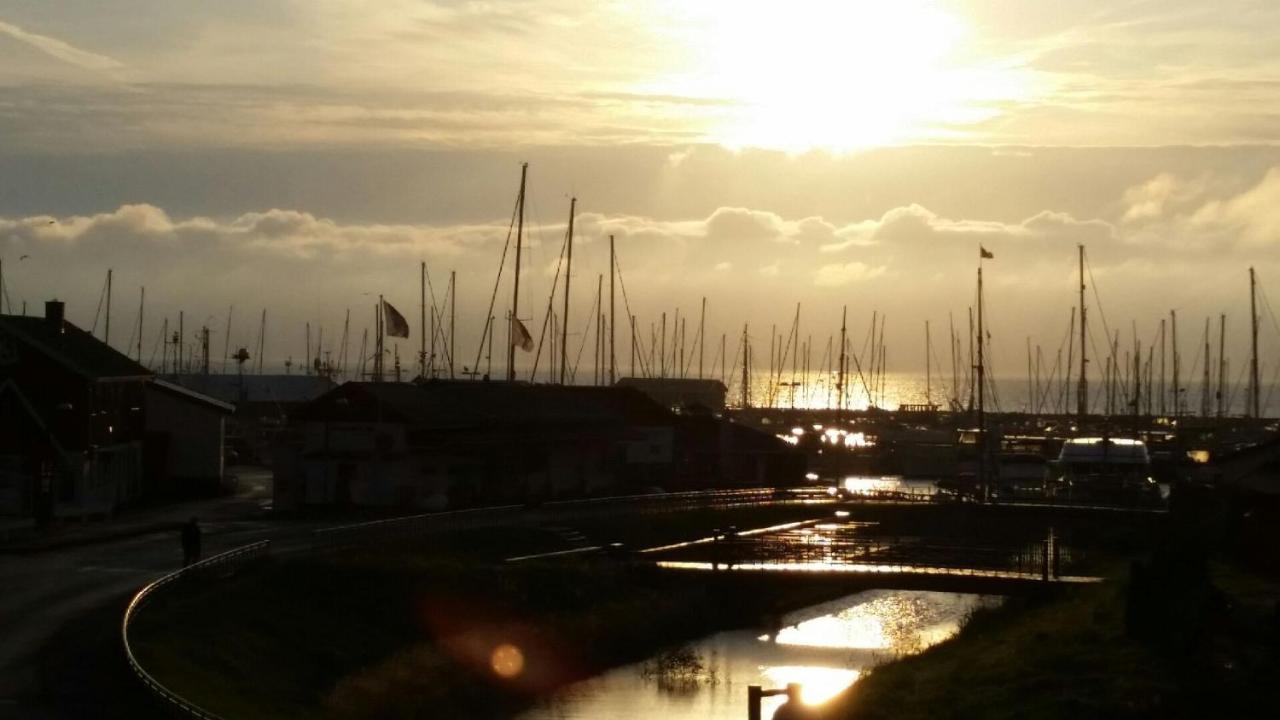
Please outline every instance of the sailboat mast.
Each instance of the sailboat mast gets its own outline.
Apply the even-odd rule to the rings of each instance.
[[[104,342],[110,346],[110,326],[111,310],[112,288],[112,279],[113,271],[109,268],[107,273],[106,292],[105,323]]]
[[[425,260],[420,262],[420,343],[419,364],[420,374],[424,379],[429,377],[427,347],[427,326],[426,291],[426,265]]]
[[[1225,312],[1220,317],[1219,349],[1218,354],[1218,377],[1216,397],[1216,416],[1221,419],[1224,415],[1225,383],[1226,372],[1225,357]]]
[[[1181,415],[1180,361],[1177,338],[1177,329],[1176,310],[1170,310],[1172,369],[1172,386],[1173,414],[1175,418]]]
[[[1088,386],[1086,370],[1087,364],[1087,311],[1085,301],[1084,257],[1085,249],[1081,243],[1078,247],[1079,267],[1079,283],[1080,347],[1080,359],[1079,380],[1077,392],[1077,414],[1082,422],[1088,411]]]
[[[985,395],[985,351],[983,293],[983,283],[981,257],[978,272],[977,319],[977,379],[978,421],[977,443],[978,459],[978,481],[982,490],[984,503],[987,498],[986,471],[986,448],[984,399]]]
[[[138,319],[137,363],[141,364],[142,356],[142,340],[145,300],[145,286],[140,287],[140,299]]]
[[[456,314],[456,270],[451,270],[450,285],[450,297],[449,301],[450,307],[449,348],[449,368],[450,380],[455,379],[455,351],[456,347],[455,342]]]
[[[926,405],[931,405],[931,343],[930,322],[926,319],[925,323],[926,337]]]
[[[701,302],[701,310],[698,334],[699,338],[699,368],[698,375],[699,379],[703,379],[705,339],[705,325],[706,297],[703,296]]]
[[[743,336],[743,348],[742,385],[741,389],[742,395],[742,408],[750,408],[750,351],[748,339],[748,325],[744,323]]]
[[[837,382],[837,421],[842,420],[843,411],[845,403],[845,389],[846,367],[847,363],[846,354],[847,316],[847,305],[842,307],[842,321],[840,335],[840,349]]]
[[[350,310],[348,306],[345,314],[341,356],[339,372],[345,377],[346,376],[349,359],[349,332]]]
[[[568,224],[566,265],[564,295],[563,300],[563,315],[561,327],[560,358],[560,374],[559,381],[562,386],[566,383],[567,353],[568,346],[567,337],[570,320],[570,295],[572,263],[574,221],[576,210],[576,196],[571,201],[570,214]],[[611,256],[612,254],[612,239],[611,241]]]
[[[525,206],[525,198],[528,163],[521,163],[521,177],[518,198],[518,208],[516,246],[512,307],[510,319],[510,329],[514,331],[515,323],[519,322],[518,315],[519,290],[522,252],[522,242]],[[514,341],[508,343],[508,359],[507,378],[509,382],[515,382],[515,346]]]
[[[1208,417],[1211,412],[1210,389],[1211,391],[1210,372],[1211,357],[1210,352],[1210,318],[1206,317],[1205,321],[1204,340],[1204,359],[1203,376],[1201,394],[1201,413],[1202,417]]]
[[[951,359],[952,379],[952,388],[951,386],[953,404],[958,406],[959,402],[958,377],[957,354],[957,342],[955,336],[953,312],[949,312],[949,338],[948,342]]]
[[[1249,402],[1251,406],[1246,414],[1254,418],[1260,418],[1260,391],[1258,357],[1258,315],[1256,305],[1256,276],[1254,268],[1250,266],[1249,271],[1250,282],[1251,338],[1250,393]]]
[[[383,378],[383,297],[379,294],[378,304],[375,310],[375,345],[374,382],[381,382]]]
[[[224,355],[222,361],[222,372],[226,373],[226,364],[228,359],[229,349],[229,344],[231,333],[234,305],[230,305],[228,313],[226,332],[224,338]]]
[[[617,380],[616,373],[616,322],[615,299],[616,270],[614,236],[610,234],[610,298],[609,321],[609,384],[613,385]]]
[[[262,313],[260,327],[258,349],[258,374],[262,375],[265,350],[265,329],[267,314],[267,310],[264,306]]]

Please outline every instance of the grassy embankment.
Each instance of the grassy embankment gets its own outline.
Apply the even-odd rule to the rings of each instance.
[[[817,602],[838,591],[831,588],[781,589],[753,585],[749,578],[702,583],[604,559],[577,562],[502,564],[501,557],[559,549],[559,537],[540,529],[514,529],[460,534],[411,546],[348,553],[340,556],[269,561],[261,570],[156,601],[143,615],[136,633],[140,658],[166,685],[202,706],[229,717],[338,717],[503,716],[551,689],[717,629],[755,622],[764,614]],[[711,527],[754,527],[827,514],[831,508],[781,507],[722,512],[704,511],[581,524],[597,536],[636,547],[704,536]],[[524,663],[520,673],[509,679],[500,678],[491,667],[493,651],[505,643],[519,648]]]
[[[856,720],[946,718],[1214,718],[1274,717],[1280,696],[1280,581],[1257,566],[1248,571],[1227,548],[1214,549],[1213,539],[1221,534],[1200,518],[1181,519],[1149,558],[1110,575],[1109,581],[1054,598],[1012,598],[1002,607],[977,612],[956,637],[918,655],[891,662],[876,668],[824,709],[823,718]]]

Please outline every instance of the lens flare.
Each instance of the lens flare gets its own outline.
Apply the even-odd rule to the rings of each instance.
[[[524,658],[520,648],[508,643],[504,643],[497,646],[491,654],[490,665],[495,674],[504,679],[511,679],[520,675],[524,667]]]

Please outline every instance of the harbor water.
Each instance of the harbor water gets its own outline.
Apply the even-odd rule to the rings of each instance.
[[[565,688],[518,717],[522,720],[639,720],[659,717],[671,720],[740,720],[747,717],[747,689],[751,684],[777,689],[794,682],[803,685],[803,702],[819,706],[858,680],[869,668],[887,660],[918,652],[953,635],[974,608],[999,604],[996,596],[919,591],[873,590],[862,592],[784,615],[778,625],[720,632],[689,644],[681,655],[696,662],[692,671],[677,678],[653,672],[660,655],[648,661],[620,667]],[[785,698],[765,698],[763,717],[769,717]]]

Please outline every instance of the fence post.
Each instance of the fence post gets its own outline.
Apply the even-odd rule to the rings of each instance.
[[[761,702],[763,694],[761,685],[750,685],[748,688],[748,720],[761,720]]]
[[[1050,544],[1048,540],[1040,540],[1041,550],[1041,562],[1042,580],[1047,583],[1050,578],[1050,551],[1049,546]]]

